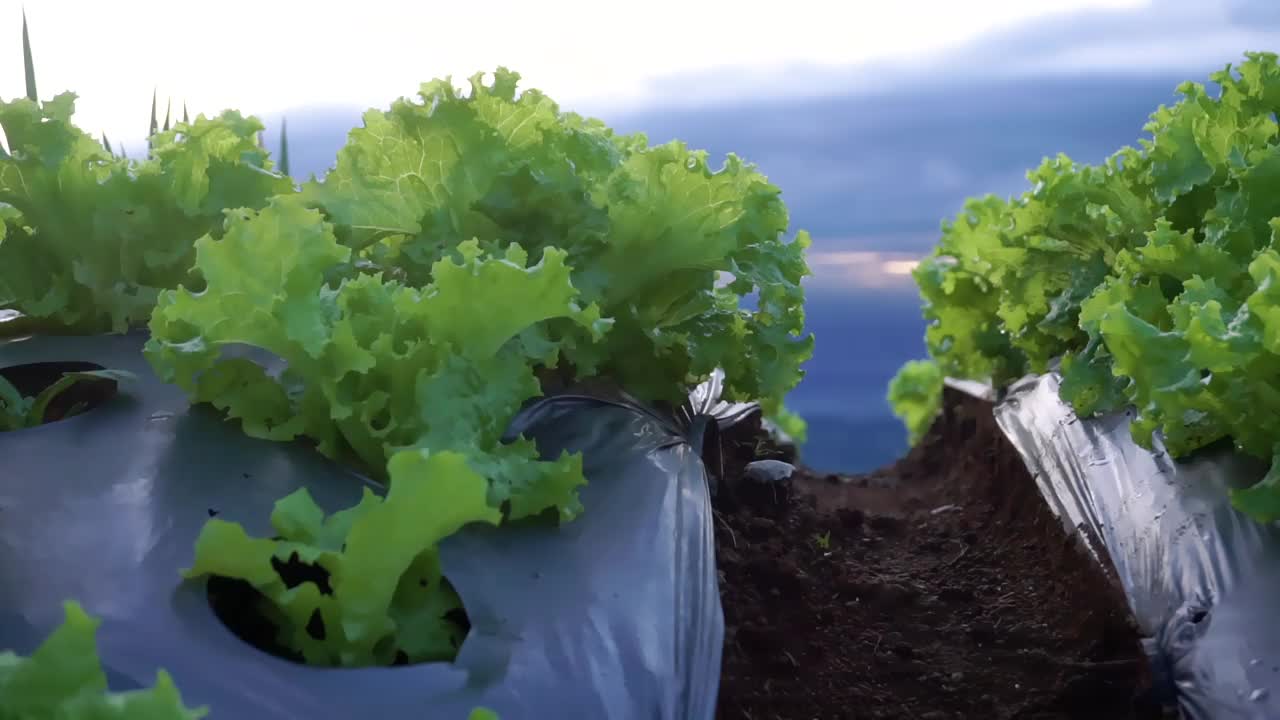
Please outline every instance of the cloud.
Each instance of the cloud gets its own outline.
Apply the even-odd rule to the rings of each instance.
[[[1280,4],[1250,0],[1158,0],[1145,7],[1105,12],[1087,11],[1049,21],[1033,21],[1006,32],[981,39],[948,60],[948,66],[972,69],[984,68],[1018,75],[1096,71],[1125,72],[1177,72],[1198,74],[1243,60],[1244,51],[1274,49],[1280,42],[1280,23],[1275,23]],[[1255,22],[1262,15],[1272,16],[1272,23]]]
[[[914,296],[919,292],[911,274],[925,253],[858,250],[831,250],[815,249],[808,252],[806,258],[812,273],[806,280],[806,286],[823,291],[849,294],[868,291],[887,292],[904,292]]]
[[[1280,4],[1273,0],[1227,0],[1226,5],[1228,20],[1235,25],[1257,29],[1261,28],[1280,29]]]
[[[856,94],[876,95],[967,83],[1085,74],[1148,75],[1181,75],[1206,81],[1209,73],[1244,60],[1245,51],[1280,51],[1280,0],[1154,0],[1141,6],[1083,10],[1050,15],[1014,24],[954,46],[916,55],[910,60],[896,59],[841,66],[796,63],[777,66],[768,70],[736,68],[661,76],[651,81],[648,95],[655,104],[690,107],[729,103],[747,98],[805,99]]]

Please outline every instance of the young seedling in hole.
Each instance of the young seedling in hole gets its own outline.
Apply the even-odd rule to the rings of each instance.
[[[13,384],[0,375],[0,431],[14,431],[38,426],[45,423],[45,416],[51,402],[78,383],[105,380],[122,381],[135,379],[134,375],[126,371],[112,370],[66,372],[58,381],[50,385],[34,397],[24,397]],[[60,419],[72,417],[84,411],[87,406],[83,403],[75,403]]]
[[[827,531],[821,534],[815,534],[814,539],[817,545],[821,550],[826,551],[830,550],[831,542],[830,535],[830,531]]]

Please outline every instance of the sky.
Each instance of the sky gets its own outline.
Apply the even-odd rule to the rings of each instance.
[[[155,0],[96,3],[83,0],[0,0],[0,99],[24,95],[19,24],[24,7],[29,24],[40,96],[71,90],[78,94],[77,125],[124,141],[142,139],[154,88],[162,108],[168,99],[209,115],[229,107],[264,117],[309,106],[383,107],[396,98],[413,94],[424,80],[451,75],[459,84],[472,73],[507,66],[563,104],[588,113],[665,104],[725,101],[744,94],[825,92],[835,84],[859,86],[856,70],[878,66],[927,69],[949,53],[972,53],[982,39],[1037,22],[1056,23],[1084,12],[1119,17],[1151,6],[1150,0],[971,0],[963,2],[776,0],[650,0],[642,6],[586,0],[491,0],[481,3],[407,3],[402,0],[366,0],[356,3],[223,1],[216,3],[177,3]]]
[[[728,103],[763,96],[779,99],[886,90],[897,86],[966,82],[966,78],[1089,72],[1196,72],[1237,57],[1242,47],[1265,47],[1280,32],[1280,2],[1265,0],[1009,0],[928,1],[832,0],[648,0],[640,13],[635,5],[584,0],[489,0],[483,3],[406,3],[401,0],[363,0],[359,3],[226,0],[211,4],[140,0],[97,4],[82,0],[0,0],[0,99],[23,96],[20,23],[24,8],[29,23],[39,91],[43,98],[68,90],[78,93],[77,124],[89,131],[139,145],[144,136],[153,89],[165,103],[211,115],[229,107],[267,119],[314,109],[386,107],[393,99],[414,94],[422,81],[451,75],[460,86],[470,74],[505,66],[522,73],[525,87],[538,87],[569,109],[589,114]]]

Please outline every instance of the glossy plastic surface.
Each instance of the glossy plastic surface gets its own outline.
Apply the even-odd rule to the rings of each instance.
[[[1254,522],[1230,506],[1228,488],[1249,486],[1262,477],[1267,467],[1224,449],[1176,463],[1157,444],[1154,452],[1137,447],[1129,434],[1130,413],[1080,420],[1058,396],[1058,376],[1051,374],[1024,380],[1009,389],[995,411],[1000,426],[1022,456],[1047,501],[1068,527],[1078,529],[1097,558],[1110,558],[1145,636],[1166,699],[1177,706],[1187,720],[1276,720],[1280,710],[1280,529]]]

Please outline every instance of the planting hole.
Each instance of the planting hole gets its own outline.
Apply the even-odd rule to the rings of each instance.
[[[118,391],[118,381],[112,376],[84,377],[74,382],[67,379],[68,374],[106,372],[103,367],[94,363],[78,361],[59,361],[23,364],[0,368],[0,377],[6,382],[0,383],[0,430],[12,430],[52,423],[91,411],[114,397]]]
[[[325,618],[319,609],[314,610],[303,627],[289,627],[290,620],[270,599],[247,581],[212,575],[207,582],[207,597],[214,614],[239,639],[258,650],[295,663],[323,667],[339,667],[339,657],[318,657],[314,648],[310,659],[290,644],[289,638],[297,636],[299,630],[313,640],[325,641],[329,632]],[[413,657],[401,647],[399,639],[392,636],[382,638],[377,645],[377,655],[384,660],[379,664],[397,666],[428,662],[451,662],[470,629],[469,619],[459,603],[457,607],[443,613],[440,617],[456,629],[456,641],[447,657]],[[304,561],[295,551],[285,559],[274,557],[270,563],[284,586],[291,589],[310,583],[324,596],[331,596],[333,592],[328,571],[317,564]],[[424,607],[441,593],[457,598],[446,579],[440,589],[432,589],[428,580],[405,574],[396,593],[397,605],[406,606],[420,598]],[[421,598],[410,597],[414,592],[421,593]]]

